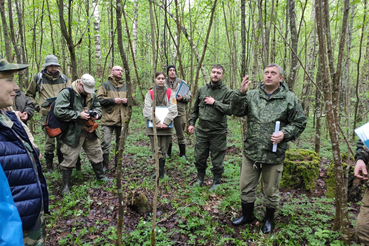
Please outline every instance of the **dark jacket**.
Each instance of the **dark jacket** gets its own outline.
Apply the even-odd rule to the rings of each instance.
[[[69,123],[69,127],[66,133],[62,133],[61,139],[64,143],[71,147],[75,147],[79,144],[82,128],[82,126],[86,125],[86,120],[80,119],[80,113],[83,111],[90,110],[97,111],[100,120],[102,114],[101,111],[101,107],[98,99],[95,93],[87,95],[85,102],[78,91],[76,81],[74,81],[71,86],[75,92],[75,97],[74,101],[73,110],[69,109],[70,105],[70,94],[69,90],[62,90],[57,97],[55,104],[54,113],[56,117],[64,121]],[[99,136],[97,130],[95,130],[94,132],[98,138]]]
[[[243,93],[238,90],[233,97],[231,105],[232,113],[237,116],[247,116],[247,131],[244,143],[244,152],[245,156],[254,161],[267,164],[278,164],[282,163],[285,157],[285,152],[287,148],[287,142],[298,138],[304,130],[306,126],[306,118],[300,102],[294,93],[290,91],[286,83],[282,82],[277,90],[269,97],[265,92],[262,84],[256,89]],[[277,145],[277,152],[272,152],[272,146],[271,137],[275,129],[276,121],[280,121],[280,129],[284,134],[284,138],[282,142]]]
[[[189,124],[191,126],[195,126],[195,122],[199,119],[197,129],[208,134],[225,134],[227,130],[227,115],[232,115],[230,108],[230,103],[234,92],[223,83],[221,81],[220,84],[214,86],[209,83],[202,87],[197,90],[195,97],[195,101],[190,113]],[[215,99],[214,105],[208,105],[204,102],[205,98],[210,96]]]
[[[34,114],[35,108],[33,101],[21,91],[19,90],[17,90],[15,96],[14,104],[13,107],[15,111],[20,111],[21,113],[26,112],[27,112],[28,116],[28,118],[26,122],[32,118]]]
[[[46,180],[43,174],[41,165],[38,156],[31,143],[24,129],[13,112],[5,112],[7,114],[14,124],[12,128],[10,128],[0,122],[0,162],[9,183],[14,201],[21,218],[23,226],[23,230],[30,230],[35,224],[40,214],[42,207],[46,213],[49,213],[49,199]]]

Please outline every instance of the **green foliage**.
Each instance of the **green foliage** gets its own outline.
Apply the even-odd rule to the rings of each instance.
[[[309,190],[313,189],[316,185],[316,181],[318,177],[319,173],[320,161],[320,157],[315,152],[307,150],[299,150],[291,149],[286,152],[286,157],[283,163],[283,175],[281,181],[280,186],[284,188],[300,188],[305,190]]]

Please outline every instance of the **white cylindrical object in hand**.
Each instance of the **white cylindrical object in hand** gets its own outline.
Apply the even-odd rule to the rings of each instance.
[[[279,132],[280,125],[280,121],[276,121],[275,130],[275,134],[276,136]],[[277,144],[273,144],[273,147],[272,152],[276,152],[277,150]]]

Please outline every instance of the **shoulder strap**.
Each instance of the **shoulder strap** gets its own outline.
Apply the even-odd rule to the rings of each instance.
[[[171,93],[171,89],[167,88],[167,92],[166,90],[168,101],[170,100]],[[152,89],[149,90],[151,97],[152,101],[153,99],[153,93]]]
[[[70,104],[69,109],[73,109],[75,96],[75,90],[74,92],[73,88],[69,87],[66,88],[69,90],[70,96]]]
[[[38,75],[38,79],[36,83],[37,85],[42,84],[40,86],[40,90],[44,89],[43,88],[43,87],[42,72],[39,72]]]
[[[170,99],[171,93],[171,89],[167,88],[167,94],[168,102]]]

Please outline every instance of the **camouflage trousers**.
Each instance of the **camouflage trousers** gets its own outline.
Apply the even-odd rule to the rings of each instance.
[[[46,235],[45,224],[44,213],[43,211],[41,212],[35,227],[33,230],[25,230],[23,233],[23,244],[26,246],[41,246],[45,244]]]
[[[195,165],[198,170],[206,170],[207,166],[207,161],[210,152],[212,166],[211,170],[213,174],[222,174],[224,171],[224,166],[223,162],[225,155],[227,147],[227,134],[208,134],[200,133],[196,130],[196,138],[194,154],[195,160]]]
[[[264,203],[267,207],[272,208],[276,208],[279,204],[279,185],[281,180],[283,168],[283,163],[279,164],[263,164],[255,162],[243,156],[243,160],[241,170],[240,180],[241,200],[247,203],[253,203],[256,198],[256,189],[259,182],[260,174],[262,174],[262,182],[263,180],[265,194]]]
[[[357,218],[356,226],[355,229],[356,235],[358,239],[359,242],[365,244],[365,245],[369,245],[369,188],[366,188],[364,196],[362,200],[362,204],[360,208],[360,212]]]
[[[178,144],[186,144],[185,137],[186,120],[186,116],[184,115],[182,116],[178,116],[173,120],[173,124],[175,129],[178,142]],[[172,143],[172,139],[171,137],[170,143]]]
[[[91,164],[97,164],[103,162],[103,155],[99,140],[94,133],[89,133],[82,130],[80,137],[78,146],[72,147],[62,142],[61,151],[63,155],[64,160],[60,165],[62,169],[69,168],[73,168],[75,167],[82,148],[84,149],[85,153]]]
[[[172,137],[171,135],[159,135],[157,136],[158,140],[158,143],[159,159],[166,159],[166,155],[168,150],[168,147]],[[151,145],[153,154],[155,154],[154,137],[153,135],[149,135]]]

